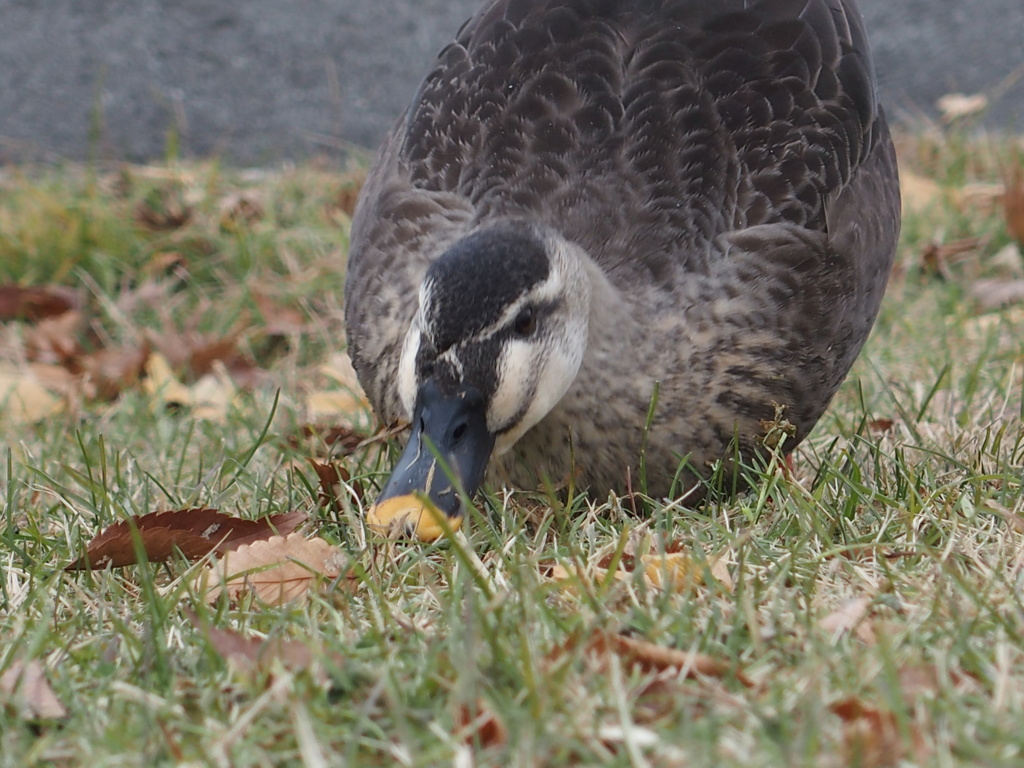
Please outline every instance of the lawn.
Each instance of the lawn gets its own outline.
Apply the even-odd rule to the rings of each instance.
[[[434,545],[379,540],[360,521],[394,454],[383,440],[359,441],[376,429],[346,367],[341,304],[348,225],[361,172],[312,164],[274,172],[240,172],[209,163],[170,163],[164,166],[7,168],[0,179],[0,363],[0,511],[0,766],[310,765],[964,766],[1024,764],[1024,433],[1021,425],[1024,202],[1022,144],[947,132],[899,139],[906,200],[902,243],[879,322],[851,376],[787,472],[781,463],[756,469],[756,490],[695,509],[664,500],[540,496],[490,489],[463,534]],[[197,507],[251,520],[293,512],[308,514],[299,538],[327,542],[338,566],[292,602],[266,601],[244,590],[211,602],[194,579],[211,560],[177,554],[160,563],[65,571],[99,532],[132,516]],[[340,475],[323,485],[312,460]]]

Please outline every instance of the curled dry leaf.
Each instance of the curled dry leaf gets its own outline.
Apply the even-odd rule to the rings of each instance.
[[[463,740],[470,746],[478,746],[484,749],[505,746],[508,742],[508,731],[501,719],[487,705],[483,700],[478,699],[472,707],[467,704],[460,705],[456,712],[456,726]]]
[[[322,463],[309,457],[308,461],[317,475],[320,486],[318,501],[321,506],[331,506],[343,496],[341,485],[349,483],[351,477],[349,471],[340,462],[332,461]]]
[[[77,560],[66,567],[67,571],[132,565],[138,562],[134,529],[149,562],[162,562],[171,558],[176,551],[188,559],[198,559],[213,551],[224,553],[272,536],[290,534],[307,520],[306,513],[296,511],[274,515],[257,520],[249,520],[230,516],[207,507],[153,513],[125,520],[108,527],[89,543],[84,554]]]
[[[746,687],[754,687],[754,683],[739,669],[734,664],[704,654],[665,647],[648,641],[624,636],[613,632],[598,630],[585,637],[574,636],[547,655],[547,663],[552,664],[575,648],[582,646],[584,654],[601,660],[611,654],[618,656],[624,666],[651,673],[672,672],[685,672],[686,677],[734,678]]]
[[[29,720],[49,720],[66,718],[69,713],[53,691],[47,680],[43,664],[36,659],[27,662],[15,661],[0,677],[0,702],[12,705],[22,718]]]
[[[247,592],[251,592],[266,604],[279,605],[304,596],[310,589],[321,582],[335,580],[341,576],[345,557],[339,549],[318,537],[306,538],[300,534],[294,533],[287,536],[274,536],[266,540],[239,547],[205,570],[197,578],[193,586],[211,603],[216,601],[225,590],[233,601]]]

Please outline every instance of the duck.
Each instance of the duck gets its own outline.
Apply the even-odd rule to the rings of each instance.
[[[361,191],[351,226],[344,303],[348,350],[359,380],[380,421],[411,425],[405,446],[368,517],[371,526],[431,538],[459,526],[480,486],[528,489],[574,488],[597,496],[641,490],[650,498],[700,498],[712,475],[733,474],[765,454],[796,449],[819,420],[866,342],[885,292],[900,229],[899,179],[892,137],[882,108],[864,23],[855,0],[491,0],[468,20],[441,54],[380,148]]]

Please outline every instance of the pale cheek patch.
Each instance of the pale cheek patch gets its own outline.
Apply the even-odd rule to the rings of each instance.
[[[543,419],[557,404],[568,390],[578,371],[580,360],[558,347],[553,355],[530,343],[513,341],[506,348],[501,360],[499,389],[492,398],[487,422],[492,431],[508,430],[497,436],[494,452],[497,456],[505,452],[527,431]]]
[[[533,394],[533,381],[537,374],[536,368],[542,362],[536,359],[535,350],[530,344],[522,341],[512,340],[503,347],[501,356],[498,362],[498,387],[491,397],[487,416],[488,428],[493,434],[508,427],[520,413],[525,403]]]

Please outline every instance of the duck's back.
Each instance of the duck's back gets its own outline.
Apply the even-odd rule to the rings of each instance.
[[[487,6],[464,26],[423,85],[400,131],[400,163],[416,189],[453,193],[468,202],[475,220],[515,214],[539,217],[582,245],[609,269],[641,265],[655,275],[675,273],[660,261],[698,258],[702,244],[722,232],[780,220],[823,230],[825,200],[845,184],[873,147],[878,134],[874,79],[858,12],[845,0],[662,0],[507,0]]]

